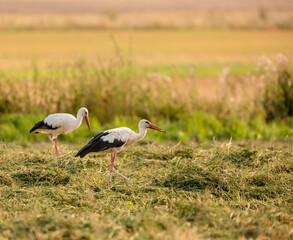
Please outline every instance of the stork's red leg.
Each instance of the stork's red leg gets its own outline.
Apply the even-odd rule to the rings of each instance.
[[[55,144],[56,156],[59,157],[60,156],[60,152],[57,144],[57,136],[55,139]]]
[[[126,180],[132,183],[132,181],[120,173],[113,167],[113,171],[118,174]]]
[[[113,171],[118,174],[122,177],[128,181],[132,182],[132,181],[123,175],[118,172],[114,167],[114,163],[116,154],[111,153],[111,160],[110,175],[110,180],[111,182],[112,172]]]
[[[55,143],[51,137],[51,134],[48,134],[48,137],[54,145],[55,147],[56,155],[58,158],[60,154],[57,144],[57,136],[55,139]]]
[[[111,160],[110,173],[110,180],[111,182],[112,174],[112,173],[114,166],[115,155],[112,153],[111,154]]]
[[[55,144],[51,137],[51,134],[48,134],[48,137],[50,140],[54,145],[55,147]]]

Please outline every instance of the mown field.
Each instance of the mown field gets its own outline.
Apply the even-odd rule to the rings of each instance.
[[[115,165],[118,170],[134,181],[133,185],[114,173],[113,181],[109,183],[109,156],[104,154],[94,154],[81,159],[72,157],[83,144],[61,144],[61,157],[56,160],[52,143],[34,143],[27,145],[1,142],[0,155],[0,234],[2,239],[288,239],[292,238],[292,214],[293,164],[292,140],[268,142],[259,141],[253,142],[241,142],[227,141],[201,144],[168,142],[159,143],[151,141],[147,139],[141,143],[127,149],[119,154]],[[154,132],[149,131],[149,136]]]

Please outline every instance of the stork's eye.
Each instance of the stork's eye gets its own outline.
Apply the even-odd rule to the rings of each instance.
[[[146,124],[150,124],[150,122],[146,121]]]

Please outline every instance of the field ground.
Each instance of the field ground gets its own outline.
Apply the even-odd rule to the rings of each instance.
[[[11,68],[13,69],[31,66],[32,62],[41,65],[54,65],[70,63],[80,60],[84,60],[88,62],[100,62],[118,55],[123,55],[129,58],[137,65],[148,65],[153,66],[157,65],[198,64],[204,63],[213,64],[218,63],[251,65],[257,62],[259,57],[265,55],[269,57],[282,53],[289,57],[293,56],[293,42],[288,40],[293,38],[293,32],[289,30],[266,30],[262,31],[242,30],[135,30],[68,30],[4,31],[0,31],[0,55],[1,69]]]
[[[27,145],[0,142],[0,229],[1,239],[160,239],[288,239],[292,238],[293,217],[292,194],[293,185],[292,138],[283,141],[267,142],[221,142],[207,143],[199,145],[191,142],[182,144],[174,142],[157,143],[146,140],[119,153],[115,166],[122,173],[134,181],[133,185],[115,174],[111,184],[108,180],[109,174],[109,156],[105,154],[94,154],[81,159],[72,157],[82,145],[61,143],[61,158],[55,159],[54,150],[49,141],[42,143],[34,143]]]

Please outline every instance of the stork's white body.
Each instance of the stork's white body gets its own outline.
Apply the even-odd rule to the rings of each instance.
[[[62,134],[66,134],[71,132],[76,129],[81,125],[83,117],[84,117],[86,121],[89,128],[90,130],[90,126],[88,118],[88,111],[87,109],[83,107],[84,108],[80,108],[77,114],[77,118],[76,119],[73,115],[66,113],[61,113],[51,114],[41,121],[35,124],[33,128],[29,131],[31,132],[38,133],[43,133],[47,134],[50,140],[51,140],[55,147],[56,152],[56,156],[59,157],[59,149],[57,145],[57,139],[58,135]],[[55,142],[52,140],[55,139]]]
[[[78,156],[83,157],[92,152],[98,152],[103,151],[112,153],[111,154],[110,180],[111,182],[112,172],[113,171],[115,172],[127,180],[131,181],[123,175],[116,171],[114,167],[114,162],[116,154],[120,151],[125,147],[135,143],[143,139],[147,132],[147,128],[151,128],[162,132],[166,132],[165,131],[145,120],[141,120],[138,125],[139,129],[139,133],[136,133],[132,130],[126,127],[123,127],[107,130],[98,134],[87,144],[75,155]]]
[[[146,128],[142,129],[141,128],[139,133],[135,133],[134,131],[129,128],[125,127],[121,127],[119,128],[111,129],[104,132],[109,134],[105,136],[103,136],[101,138],[104,142],[113,143],[115,142],[113,141],[120,141],[125,143],[120,147],[113,147],[106,150],[104,151],[108,152],[117,153],[123,149],[123,148],[135,143],[143,139],[145,136],[147,132],[147,130]]]
[[[55,129],[39,129],[36,131],[42,133],[51,134],[53,138],[53,139],[59,135],[62,134],[67,134],[71,132],[80,127],[80,126],[82,122],[82,118],[81,114],[78,118],[76,118],[72,115],[67,113],[57,113],[55,114],[51,114],[49,115],[43,120],[45,124],[46,124],[53,127],[51,128],[57,128]]]

